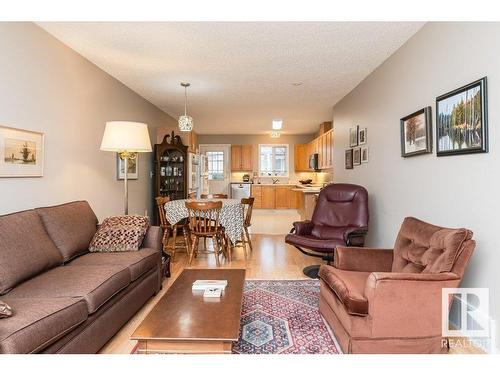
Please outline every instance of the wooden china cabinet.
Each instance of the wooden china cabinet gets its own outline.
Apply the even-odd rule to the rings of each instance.
[[[168,196],[172,200],[187,198],[188,190],[188,147],[183,144],[181,138],[173,132],[164,136],[162,143],[154,145],[153,173],[154,183],[154,194],[153,199],[154,203],[153,207],[156,207],[155,198],[159,196]],[[157,225],[158,221],[158,213],[155,209],[154,221]]]

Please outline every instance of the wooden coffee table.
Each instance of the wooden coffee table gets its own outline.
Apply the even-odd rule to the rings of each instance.
[[[190,353],[194,354],[209,353],[231,353],[232,344],[238,340],[245,273],[245,269],[185,269],[131,336],[132,339],[138,340],[138,353]],[[198,279],[224,279],[229,282],[221,298],[211,299],[203,298],[203,291],[192,291],[192,283]]]

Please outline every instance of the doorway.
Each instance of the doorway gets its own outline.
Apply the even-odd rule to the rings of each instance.
[[[205,155],[207,159],[208,171],[208,178],[209,194],[216,194],[220,193],[229,195],[230,173],[230,144],[203,144],[199,146],[200,154]]]

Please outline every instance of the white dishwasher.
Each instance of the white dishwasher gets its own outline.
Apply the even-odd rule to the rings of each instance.
[[[231,190],[230,188],[231,194],[231,198],[234,199],[248,198],[251,194],[251,184],[249,183],[231,183]]]

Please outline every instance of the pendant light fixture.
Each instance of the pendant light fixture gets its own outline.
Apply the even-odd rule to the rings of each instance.
[[[190,83],[186,82],[181,82],[181,86],[184,87],[185,93],[185,110],[184,115],[179,116],[178,125],[180,131],[183,132],[189,132],[193,130],[194,122],[192,117],[187,115],[187,89],[190,85]]]

